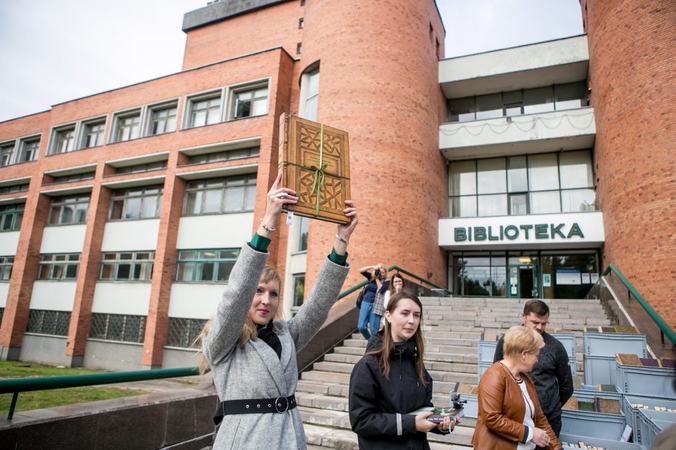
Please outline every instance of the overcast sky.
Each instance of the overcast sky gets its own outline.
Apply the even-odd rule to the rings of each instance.
[[[181,28],[184,13],[206,6],[206,0],[0,0],[0,122],[47,110],[51,105],[162,76],[180,71],[186,37]],[[436,0],[446,29],[446,58],[582,34],[579,0]]]

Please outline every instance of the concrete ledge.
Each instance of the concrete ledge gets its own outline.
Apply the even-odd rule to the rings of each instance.
[[[211,444],[214,428],[212,417],[218,401],[215,392],[208,390],[187,389],[180,391],[144,395],[17,413],[11,422],[4,418],[0,420],[0,448],[19,450],[41,450],[47,448],[60,448],[72,450],[89,450],[147,448],[167,448],[185,450],[201,449]]]

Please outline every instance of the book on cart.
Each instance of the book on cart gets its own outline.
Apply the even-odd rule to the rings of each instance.
[[[349,152],[349,137],[346,131],[284,113],[280,118],[280,136],[279,163],[282,174],[281,185],[295,190],[299,197],[298,204],[286,204],[282,210],[302,216],[338,223],[350,223],[343,211],[346,207],[345,200],[351,200]]]

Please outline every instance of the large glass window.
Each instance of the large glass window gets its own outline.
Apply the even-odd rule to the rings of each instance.
[[[48,224],[52,225],[79,224],[85,223],[89,204],[89,195],[83,196],[71,196],[57,197],[53,198],[50,206],[50,210]]]
[[[107,252],[102,254],[102,259],[100,279],[114,281],[150,281],[152,276],[154,256],[154,252],[151,251],[147,252]]]
[[[316,121],[317,117],[319,86],[320,75],[319,68],[318,68],[306,74],[303,78],[303,82],[306,83],[304,93],[306,97],[304,107],[303,117],[309,120]]]
[[[451,162],[449,169],[449,179],[450,205],[451,217],[477,217],[503,215],[518,215],[586,211],[596,211],[596,197],[593,182],[591,151],[575,151],[570,152],[515,156],[477,160]]]
[[[38,279],[43,280],[76,280],[79,266],[80,254],[44,254],[40,256],[40,262],[38,270]]]
[[[11,205],[0,206],[0,232],[7,231],[16,231],[20,230],[22,220],[24,211],[24,204],[15,204]]]
[[[227,282],[235,262],[239,253],[239,249],[210,249],[206,250],[182,250],[178,252],[177,271],[176,280],[186,282]]]
[[[309,218],[305,217],[298,216],[299,222],[298,248],[299,252],[307,251],[308,238],[309,228]]]
[[[449,122],[462,122],[494,118],[503,116],[508,117],[559,110],[567,110],[587,106],[587,90],[585,81],[506,92],[454,99],[449,100],[447,106]]]
[[[256,176],[252,174],[221,178],[190,181],[186,189],[184,209],[184,215],[194,215],[217,214],[249,211],[253,211],[256,187]]]
[[[159,217],[162,200],[162,187],[153,187],[137,188],[114,191],[111,204],[110,220],[129,220],[153,218]]]

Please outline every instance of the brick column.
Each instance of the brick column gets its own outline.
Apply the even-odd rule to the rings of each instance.
[[[43,231],[48,217],[50,201],[49,197],[40,195],[39,190],[35,189],[34,192],[30,192],[25,204],[19,240],[15,257],[7,300],[0,329],[0,342],[1,350],[0,359],[5,360],[19,360],[23,335],[27,328],[33,287],[37,275]]]
[[[163,191],[163,198],[157,244],[155,254],[149,307],[146,326],[142,361],[142,365],[152,368],[162,367],[163,358],[163,348],[166,344],[168,331],[168,312],[170,301],[171,286],[175,277],[178,227],[182,211],[186,182],[182,179],[174,176],[169,169]]]
[[[66,355],[71,357],[71,367],[83,367],[86,340],[90,331],[93,299],[96,285],[99,275],[100,267],[101,249],[109,208],[111,196],[111,190],[97,183],[91,194],[87,220],[87,224],[78,272],[75,296],[70,321],[66,351]]]

